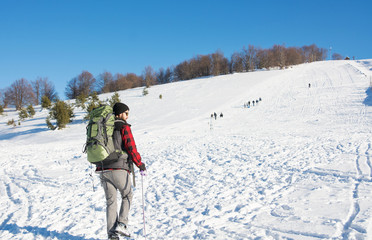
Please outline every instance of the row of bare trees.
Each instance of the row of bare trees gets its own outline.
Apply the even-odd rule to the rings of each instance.
[[[308,46],[304,46],[300,48],[296,47],[290,47],[288,48],[283,45],[275,45],[269,49],[263,49],[250,45],[246,48],[244,47],[240,52],[236,52],[232,55],[230,63],[230,72],[238,72],[253,71],[257,69],[268,69],[276,67],[282,68],[307,62],[311,62],[325,60],[327,55],[327,50],[322,48],[318,48],[315,44]]]
[[[151,66],[147,66],[143,72],[143,74],[139,76],[133,73],[129,73],[125,75],[119,73],[114,75],[108,72],[99,75],[98,80],[98,92],[110,92],[142,86],[149,86],[157,84],[162,84],[207,76],[214,76],[237,72],[242,72],[253,71],[259,69],[268,69],[276,67],[282,68],[307,62],[311,62],[325,60],[327,55],[327,50],[322,48],[318,48],[315,44],[307,46],[299,47],[285,47],[285,45],[275,45],[269,49],[264,49],[251,45],[244,47],[241,51],[233,53],[230,59],[227,59],[221,51],[216,51],[215,53],[204,55],[200,55],[184,61],[175,66],[165,68],[160,68],[156,73]]]
[[[271,48],[265,49],[251,45],[242,48],[242,50],[233,53],[229,60],[221,51],[205,55],[198,55],[175,66],[165,68],[160,68],[157,72],[150,66],[146,67],[141,75],[137,75],[133,73],[122,74],[120,73],[113,74],[109,72],[105,72],[96,77],[88,71],[84,71],[80,74],[69,81],[65,89],[65,94],[69,99],[73,99],[79,96],[90,96],[93,92],[104,93],[118,91],[143,86],[147,87],[157,84],[162,84],[207,76],[214,76],[237,72],[241,72],[254,71],[259,69],[284,68],[293,65],[309,62],[325,60],[327,53],[327,49],[319,48],[314,44],[309,46],[297,47],[287,47],[284,45],[275,45]],[[8,88],[0,92],[0,96],[4,106],[11,104],[19,109],[26,104],[34,103],[39,104],[41,97],[46,96],[51,100],[58,98],[53,85],[47,78],[39,78],[30,83],[23,78],[16,81]]]
[[[54,84],[46,78],[39,77],[35,80],[30,82],[24,78],[19,79],[13,82],[10,87],[7,88],[0,91],[0,98],[2,102],[2,106],[5,108],[9,105],[15,106],[16,109],[19,110],[26,105],[30,104],[34,104],[38,105],[44,95],[50,100],[54,100],[58,98],[57,94],[55,90]]]

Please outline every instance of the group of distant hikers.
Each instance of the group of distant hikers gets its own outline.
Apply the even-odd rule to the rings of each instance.
[[[248,108],[252,107],[256,105],[258,105],[258,103],[262,101],[262,99],[260,96],[259,99],[246,102],[244,102],[243,106],[244,108]]]
[[[215,112],[211,114],[211,118],[214,118],[216,120],[218,115],[217,114],[216,112]],[[219,116],[221,117],[219,118],[223,118],[223,113],[221,112]]]

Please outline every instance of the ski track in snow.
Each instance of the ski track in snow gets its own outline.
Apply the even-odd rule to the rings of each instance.
[[[372,183],[371,145],[372,107],[363,103],[371,74],[372,60],[359,61],[330,61],[299,65],[289,69],[236,74],[150,87],[148,96],[141,98],[142,88],[120,92],[121,97],[131,108],[130,120],[138,148],[148,167],[148,176],[144,178],[147,239],[372,239],[372,205],[370,200]],[[0,116],[0,154],[1,158],[0,177],[0,239],[51,239],[92,240],[105,239],[105,201],[99,179],[81,151],[85,138],[84,112],[76,110],[76,121],[63,131],[45,131],[44,116],[48,113],[39,109],[34,119],[27,120],[14,129],[5,124],[11,118],[17,118],[16,113],[8,111],[5,116]],[[137,185],[130,215],[130,227],[134,239],[144,239],[142,230],[141,179],[137,173]],[[243,107],[243,103],[259,97],[263,99],[258,105],[248,109]],[[219,111],[224,113],[224,118],[210,119],[210,114]],[[162,100],[157,99],[160,93],[164,96]]]

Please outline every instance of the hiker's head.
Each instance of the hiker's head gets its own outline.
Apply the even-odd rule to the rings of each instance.
[[[128,117],[129,112],[129,108],[126,104],[122,103],[118,102],[120,103],[115,103],[115,106],[114,104],[113,109],[115,116],[120,117],[120,116],[124,116],[126,118],[124,119],[125,121]]]

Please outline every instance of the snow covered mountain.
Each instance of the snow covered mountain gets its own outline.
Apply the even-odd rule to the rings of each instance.
[[[148,176],[143,179],[144,189],[147,239],[372,239],[372,91],[368,89],[372,80],[372,60],[354,61],[329,61],[298,65],[284,70],[260,71],[199,79],[151,87],[147,96],[143,97],[141,88],[119,92],[121,100],[131,108],[129,118],[138,149],[148,167]],[[105,239],[105,198],[97,176],[82,152],[85,136],[84,111],[76,109],[76,119],[65,130],[48,131],[45,122],[48,111],[36,107],[37,115],[14,128],[7,125],[8,119],[18,119],[17,112],[7,109],[0,119],[0,239],[49,239],[90,240]],[[134,239],[144,239],[143,235],[141,177],[137,174],[137,186],[134,191],[134,202],[131,209],[130,226]],[[100,99],[108,99],[111,94],[103,94]],[[252,102],[250,108],[243,107],[248,101]],[[210,117],[216,111],[217,119]],[[259,98],[263,99],[252,105]]]

